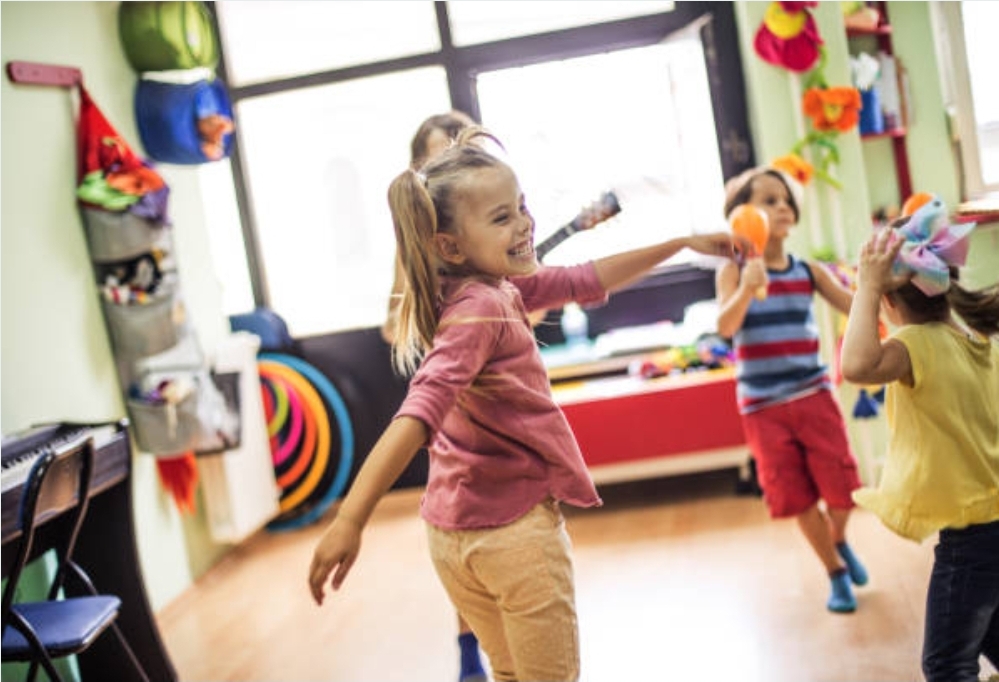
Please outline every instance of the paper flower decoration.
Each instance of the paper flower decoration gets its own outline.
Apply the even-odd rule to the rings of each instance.
[[[819,59],[820,47],[823,43],[814,20],[807,8],[818,6],[817,2],[775,2],[770,3],[766,11],[763,22],[757,31],[754,41],[754,48],[759,56],[768,63],[797,72],[805,72],[812,68]]]
[[[811,180],[815,172],[814,166],[797,153],[792,153],[776,158],[771,162],[771,166],[785,173],[802,185],[807,185]]]
[[[828,88],[810,88],[803,95],[802,105],[804,114],[811,118],[813,127],[819,131],[833,131],[844,132],[851,129],[858,124],[861,105],[861,98],[857,88],[840,86]]]

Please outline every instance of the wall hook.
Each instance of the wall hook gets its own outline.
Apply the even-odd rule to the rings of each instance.
[[[80,69],[75,67],[20,61],[9,61],[7,65],[7,73],[10,80],[16,83],[70,87],[82,84],[82,73]]]

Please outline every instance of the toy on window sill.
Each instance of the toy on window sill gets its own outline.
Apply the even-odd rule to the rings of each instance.
[[[731,366],[734,362],[731,347],[719,337],[709,334],[695,343],[682,346],[676,346],[653,354],[640,360],[633,361],[628,368],[629,376],[639,376],[645,379],[649,379],[692,372],[708,370]]]

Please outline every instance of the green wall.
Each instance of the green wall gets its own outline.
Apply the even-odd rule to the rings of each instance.
[[[77,101],[75,93],[63,88],[13,84],[5,76],[0,81],[2,148],[0,219],[0,312],[0,378],[0,429],[7,435],[39,422],[57,420],[95,421],[122,418],[125,412],[75,199],[75,124]],[[126,62],[117,38],[117,2],[5,2],[0,3],[1,58],[81,67],[86,87],[112,125],[141,153],[132,110],[132,95],[136,77]],[[159,609],[178,595],[230,548],[210,541],[202,512],[191,518],[180,516],[159,485],[153,457],[141,452],[134,457],[133,496],[139,548],[151,604]],[[163,165],[159,170],[171,188],[170,212],[186,306],[203,348],[209,353],[228,330],[211,261],[197,169]]]

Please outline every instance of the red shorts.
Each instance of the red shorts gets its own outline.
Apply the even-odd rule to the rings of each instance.
[[[772,518],[792,517],[803,513],[820,499],[825,500],[827,507],[835,509],[851,509],[854,505],[850,494],[861,486],[856,461],[851,449],[841,411],[831,392],[823,390],[806,397],[775,405],[742,416],[744,432],[756,462],[759,482]]]

